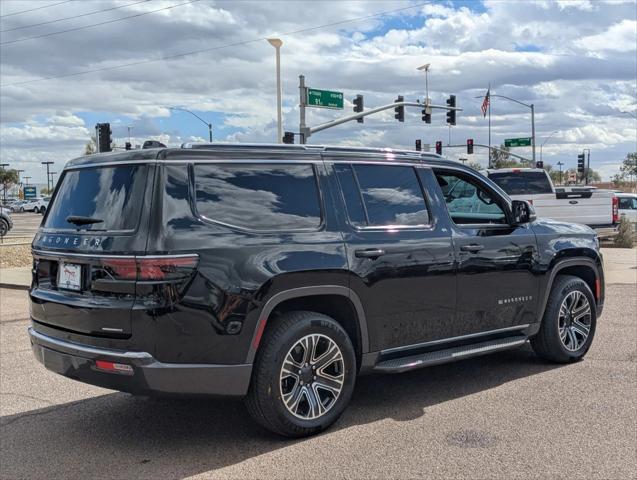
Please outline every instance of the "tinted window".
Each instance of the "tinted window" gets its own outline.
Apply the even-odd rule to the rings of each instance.
[[[520,171],[518,172],[505,172],[489,173],[488,176],[509,195],[536,194],[552,193],[551,185],[545,173],[541,172]]]
[[[230,225],[253,230],[286,230],[316,228],[320,225],[321,213],[317,184],[313,167],[308,164],[297,165],[287,164],[215,164],[215,165],[195,165],[196,189],[196,200],[198,212],[206,218]]]
[[[637,208],[637,198],[619,197],[619,209],[636,210]]]
[[[361,195],[367,217],[367,225],[374,226],[410,226],[427,225],[429,221],[429,216],[418,179],[413,168],[405,166],[377,165],[351,165],[354,178],[360,188],[360,193],[356,192],[345,193],[349,213],[353,208],[356,212],[360,208],[351,204],[360,202]]]
[[[54,201],[51,206],[44,226],[48,228],[80,230],[134,230],[138,224],[147,176],[148,166],[123,165],[114,167],[91,168],[67,171],[62,178]],[[71,224],[65,220],[70,216],[87,217],[101,221],[97,223],[79,225]]]
[[[457,224],[505,223],[506,219],[503,209],[498,203],[497,199],[479,184],[467,178],[455,174],[443,172],[436,172],[436,177],[443,194],[447,208],[452,219]]]
[[[360,226],[367,226],[367,221],[362,199],[361,193],[358,187],[351,165],[343,164],[337,164],[334,166],[344,196],[346,208],[349,220],[353,225]]]

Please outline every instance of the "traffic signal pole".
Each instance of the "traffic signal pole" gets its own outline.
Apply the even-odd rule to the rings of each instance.
[[[356,113],[342,117],[332,121],[324,123],[314,127],[308,127],[306,123],[307,89],[304,75],[299,76],[300,81],[299,85],[300,93],[300,117],[299,130],[301,137],[301,143],[305,144],[310,136],[323,130],[337,126],[344,123],[398,107],[415,107],[421,109],[426,105],[418,102],[398,101],[361,112]],[[438,109],[450,111],[462,111],[462,108],[430,104],[426,106],[430,109]]]

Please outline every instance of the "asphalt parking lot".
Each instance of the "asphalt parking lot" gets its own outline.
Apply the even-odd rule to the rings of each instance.
[[[21,213],[10,213],[14,226],[2,240],[3,243],[26,242],[31,242],[42,220],[43,216],[42,214],[29,212],[25,212]]]
[[[33,359],[26,333],[28,312],[25,291],[0,290],[1,313],[0,366],[1,433],[0,474],[2,478],[277,478],[564,478],[635,479],[637,475],[637,298],[635,284],[609,284],[605,312],[599,322],[593,347],[583,362],[565,366],[550,365],[537,359],[528,347],[466,361],[393,376],[360,377],[351,406],[332,429],[317,437],[294,441],[280,439],[253,425],[241,402],[227,400],[143,399],[82,384],[50,373]]]

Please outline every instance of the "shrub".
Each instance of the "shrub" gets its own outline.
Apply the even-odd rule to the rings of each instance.
[[[622,215],[619,223],[618,232],[614,239],[614,243],[616,247],[625,248],[633,248],[633,237],[632,226],[630,222],[625,215]]]

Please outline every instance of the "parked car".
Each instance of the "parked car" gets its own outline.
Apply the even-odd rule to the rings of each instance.
[[[35,267],[29,296],[32,321],[29,333],[35,356],[49,370],[79,381],[136,394],[197,394],[243,396],[251,417],[267,429],[293,438],[320,432],[338,419],[350,400],[358,373],[396,373],[522,346],[529,340],[538,356],[559,364],[581,360],[589,349],[604,302],[604,273],[596,233],[586,226],[536,218],[531,204],[510,199],[496,184],[471,169],[433,154],[399,150],[289,145],[205,144],[86,156],[68,162],[32,246]],[[456,204],[456,191],[471,191],[470,201]]]
[[[619,219],[617,199],[612,191],[606,190],[599,190],[593,187],[554,187],[550,177],[544,169],[530,168],[507,168],[509,169],[486,170],[486,175],[503,189],[512,199],[528,201],[532,203],[539,218],[550,218],[561,221],[585,224],[598,231],[601,236],[610,236],[615,233]]]
[[[47,208],[51,197],[38,197],[29,200],[20,206],[20,211],[34,212],[44,214]]]
[[[637,194],[633,193],[625,193],[617,193],[615,194],[618,199],[618,211],[620,216],[625,216],[633,225],[633,229],[637,229]]]
[[[0,237],[4,237],[13,227],[13,222],[6,208],[0,206]]]
[[[23,205],[27,203],[27,201],[25,200],[17,200],[10,205],[9,208],[12,213],[23,212],[24,210]]]

